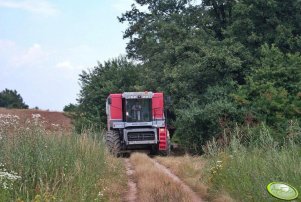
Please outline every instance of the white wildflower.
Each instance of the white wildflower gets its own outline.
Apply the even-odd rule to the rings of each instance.
[[[10,172],[4,172],[0,171],[0,178],[3,179],[1,178],[6,178],[6,179],[14,181],[21,178],[20,176],[16,175],[16,173],[14,172],[8,173]]]
[[[32,118],[35,119],[40,118],[42,116],[39,114],[32,114]]]
[[[40,123],[40,120],[42,116],[39,114],[32,114],[32,118],[36,126],[37,125]]]
[[[12,172],[14,171],[8,172],[4,169],[3,168],[1,172],[0,170],[0,188],[7,189],[12,189],[13,183],[17,180],[22,178],[16,174],[18,173]],[[1,165],[3,165],[2,163]]]
[[[52,123],[51,126],[55,127],[59,127],[61,125]]]
[[[2,129],[2,131],[10,127],[14,126],[14,127],[18,125],[19,123],[19,118],[20,120],[19,116],[15,115],[5,114],[0,114],[0,129]]]

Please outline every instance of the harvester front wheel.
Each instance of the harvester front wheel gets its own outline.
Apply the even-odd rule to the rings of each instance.
[[[121,149],[121,143],[120,139],[119,132],[114,130],[109,130],[111,131],[107,131],[106,136],[106,144],[110,153],[114,155],[115,156],[119,156]]]

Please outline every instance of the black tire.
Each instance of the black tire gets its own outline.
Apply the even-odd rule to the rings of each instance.
[[[111,154],[113,154],[115,156],[119,156],[120,154],[121,149],[121,145],[120,136],[118,131],[110,130],[111,131],[107,131],[106,136],[106,143],[107,147]]]
[[[150,152],[150,155],[154,155],[152,156],[157,155],[158,155],[159,151],[158,153],[159,149],[158,151],[158,145],[152,145]]]

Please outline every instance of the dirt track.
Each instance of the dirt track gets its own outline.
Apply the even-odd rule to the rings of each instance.
[[[151,159],[158,168],[167,175],[171,178],[172,178],[173,181],[177,182],[181,185],[182,189],[190,195],[192,201],[195,202],[201,202],[202,200],[191,188],[182,181],[179,177],[175,175],[167,168],[158,162],[152,159]]]
[[[130,202],[135,202],[137,199],[137,185],[133,178],[134,178],[134,173],[135,171],[133,169],[129,159],[126,159],[124,160],[126,169],[126,173],[128,177],[128,191],[125,197],[125,201]]]
[[[129,202],[148,201],[155,201],[162,200],[162,195],[164,201],[177,201],[202,202],[203,200],[186,184],[177,176],[164,166],[157,161],[145,155],[139,154],[135,154],[134,153],[135,157],[129,159],[125,159],[125,164],[129,181],[128,182],[128,191],[124,200]],[[159,193],[163,189],[165,193]],[[142,173],[142,175],[140,171],[145,167]],[[146,198],[144,192],[148,193]],[[182,192],[179,196],[179,192]],[[163,182],[158,182],[158,180],[161,181]],[[158,178],[155,176],[160,176]],[[146,182],[148,184],[143,184]],[[178,191],[175,191],[176,188]]]

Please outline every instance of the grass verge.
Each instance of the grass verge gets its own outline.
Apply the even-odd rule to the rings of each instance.
[[[80,135],[76,134],[70,134],[66,135],[61,132],[59,133],[47,131],[35,124],[29,124],[25,126],[13,127],[10,124],[9,130],[0,129],[0,201],[120,201],[123,194],[126,188],[126,178],[123,165],[120,159],[116,159],[107,154],[105,150],[99,134],[87,131]]]
[[[294,139],[286,139],[285,143],[281,145],[274,141],[270,134],[268,129],[263,125],[257,134],[248,134],[252,136],[256,135],[259,137],[256,142],[248,141],[248,144],[243,144],[240,133],[239,128],[235,130],[228,146],[224,148],[219,147],[215,141],[211,142],[210,149],[206,155],[207,163],[204,171],[210,187],[210,195],[216,195],[222,191],[225,191],[238,201],[279,201],[268,194],[266,187],[269,183],[274,181],[286,182],[292,185],[300,191],[301,191],[301,150],[300,143],[296,143]],[[300,132],[297,136],[301,135]]]
[[[266,187],[270,182],[275,181],[286,182],[294,186],[301,193],[301,148],[300,144],[301,134],[301,128],[296,126],[296,130],[289,137],[285,139],[284,144],[277,143],[271,136],[268,129],[263,125],[255,130],[248,129],[244,130],[238,127],[232,131],[231,138],[224,138],[224,142],[221,144],[215,141],[208,142],[205,149],[206,153],[202,156],[194,157],[187,155],[180,157],[157,157],[158,161],[167,167],[184,181],[204,198],[209,201],[220,202],[245,201],[247,202],[262,201],[268,202],[279,201],[267,193]]]

